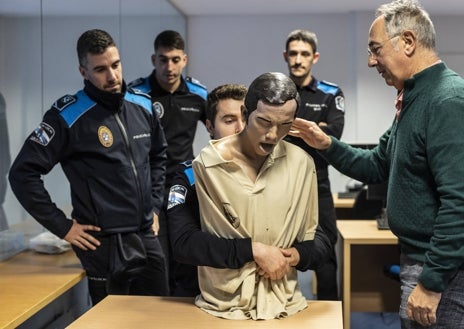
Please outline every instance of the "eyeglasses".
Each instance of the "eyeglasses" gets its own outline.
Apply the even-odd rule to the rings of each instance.
[[[395,35],[395,36],[388,38],[390,39],[385,40],[379,44],[371,45],[369,45],[367,49],[368,57],[373,57],[377,58],[380,54],[380,51],[383,47],[385,43],[397,37],[399,37],[399,35]]]

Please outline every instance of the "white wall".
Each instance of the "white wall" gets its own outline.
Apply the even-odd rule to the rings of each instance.
[[[387,86],[375,69],[368,68],[366,48],[369,28],[374,16],[369,12],[339,14],[256,16],[196,16],[188,18],[187,24],[189,51],[189,73],[211,89],[220,84],[232,82],[248,84],[260,74],[269,71],[279,71],[287,73],[287,68],[282,56],[287,34],[294,29],[301,28],[312,30],[318,35],[320,59],[312,71],[316,77],[337,83],[345,93],[346,101],[346,121],[342,140],[349,142],[375,143],[380,135],[389,127],[394,115],[394,106],[395,90]],[[460,17],[433,17],[438,36],[438,49],[443,55],[443,59],[452,61],[452,68],[464,70],[464,20]],[[335,171],[331,170],[332,187],[334,191],[343,190],[349,179]],[[199,125],[195,147],[196,153],[207,143],[208,137],[203,126]]]
[[[25,138],[39,122],[44,111],[48,109],[53,101],[66,93],[72,93],[83,86],[77,68],[75,45],[77,38],[86,28],[106,28],[116,39],[122,55],[125,80],[131,80],[139,76],[148,74],[152,68],[149,60],[154,36],[164,28],[187,30],[186,38],[189,58],[188,73],[201,81],[211,89],[220,84],[231,82],[239,82],[248,85],[258,75],[267,71],[288,72],[282,56],[286,36],[292,29],[305,28],[315,31],[319,38],[321,58],[314,68],[315,77],[338,83],[346,94],[346,122],[343,140],[350,142],[376,142],[378,137],[389,125],[393,117],[394,90],[386,86],[375,70],[368,69],[366,50],[367,33],[373,17],[373,13],[359,12],[358,13],[309,15],[189,17],[186,24],[177,17],[134,17],[125,19],[91,16],[47,18],[43,22],[43,31],[40,30],[40,17],[0,17],[0,89],[6,98],[10,137],[11,154],[14,159]],[[433,17],[438,35],[438,49],[450,66],[464,74],[464,19],[456,16]],[[67,204],[70,199],[62,172],[58,170],[45,180],[51,190],[53,199],[59,204]],[[13,222],[26,216],[9,190],[5,206]],[[200,125],[195,143],[196,152],[207,143],[209,138],[203,125]],[[333,171],[331,177],[335,191],[342,190],[349,179]]]

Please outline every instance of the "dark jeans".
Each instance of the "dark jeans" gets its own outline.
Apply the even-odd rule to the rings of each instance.
[[[142,240],[146,250],[147,258],[147,263],[145,267],[142,271],[126,281],[121,283],[117,288],[108,288],[107,281],[110,266],[109,262],[110,256],[111,240],[109,236],[98,236],[97,238],[102,244],[94,251],[84,251],[73,246],[73,248],[87,274],[90,297],[91,295],[93,306],[110,294],[145,295],[162,296],[169,295],[166,265],[166,260],[157,237],[153,233],[151,229],[139,234]]]
[[[408,318],[406,311],[407,300],[410,294],[417,284],[419,276],[422,270],[422,264],[414,261],[402,254],[400,262],[401,270],[400,269],[401,288],[402,292],[401,296],[400,315],[402,329],[455,329],[464,328],[464,270],[460,270],[450,282],[447,288],[443,293],[437,309],[437,321],[434,325],[425,327],[416,322]]]

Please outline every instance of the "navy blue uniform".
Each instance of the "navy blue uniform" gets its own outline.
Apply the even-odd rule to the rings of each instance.
[[[110,271],[109,257],[112,235],[139,232],[147,250],[149,266],[148,270],[154,278],[149,278],[146,288],[135,293],[166,295],[166,279],[165,260],[160,248],[159,242],[152,232],[153,213],[159,213],[162,207],[165,179],[166,143],[162,129],[156,116],[152,112],[151,101],[147,95],[137,94],[123,86],[123,93],[114,94],[99,90],[85,79],[85,88],[74,95],[67,95],[57,100],[45,114],[43,120],[25,142],[10,170],[9,177],[11,188],[24,208],[39,222],[51,232],[63,239],[73,224],[61,210],[56,207],[45,188],[41,176],[46,174],[59,162],[71,186],[72,216],[80,224],[92,224],[100,227],[102,232],[90,232],[103,244],[94,251],[85,251],[73,246],[90,278],[103,283],[96,287],[89,281],[92,299],[97,302],[105,293],[104,283]]]
[[[197,271],[196,266],[209,266],[217,268],[241,268],[248,262],[253,261],[251,238],[237,239],[225,239],[201,231],[199,207],[191,161],[187,161],[179,165],[173,177],[168,198],[167,214],[169,225],[169,231],[174,259],[178,262],[172,269],[175,282],[173,294],[177,296],[194,296],[200,293],[198,285]],[[318,227],[314,240],[294,244],[300,255],[300,262],[296,268],[303,271],[313,269],[325,262],[330,250],[330,242],[324,233]]]
[[[205,123],[206,119],[206,114],[205,110],[206,106],[207,90],[197,81],[189,77],[185,78],[181,77],[181,81],[177,90],[171,93],[163,89],[156,79],[156,70],[153,70],[150,76],[138,79],[128,84],[132,87],[150,95],[153,103],[153,107],[158,116],[164,131],[168,145],[167,157],[168,155],[166,183],[166,194],[170,185],[170,181],[176,166],[180,163],[194,158],[193,149],[193,144],[197,126],[199,121]],[[172,252],[168,234],[168,223],[166,217],[166,204],[165,202],[159,217],[159,222],[160,226],[158,236],[169,263],[169,268],[176,266],[170,256]],[[170,274],[171,288],[174,289],[174,284],[172,276]]]
[[[197,127],[199,121],[205,123],[206,119],[205,107],[206,105],[207,92],[206,88],[190,77],[184,79],[182,76],[180,85],[177,90],[173,93],[164,90],[159,84],[155,76],[155,70],[151,75],[145,78],[141,78],[130,83],[129,86],[139,90],[150,95],[153,103],[153,107],[157,113],[165,134],[168,145],[168,153],[167,174],[168,178],[173,172],[175,166],[180,163],[194,158],[193,149],[193,143]]]
[[[318,183],[319,224],[322,228],[329,238],[333,246],[332,257],[327,263],[316,269],[317,280],[318,284],[317,294],[319,299],[330,300],[334,300],[338,299],[336,272],[337,267],[334,247],[337,240],[336,215],[334,207],[328,172],[328,163],[318,152],[299,138],[287,136],[286,140],[300,147],[313,157],[316,166]],[[323,122],[327,124],[320,127],[326,133],[339,139],[341,137],[344,125],[344,96],[342,91],[337,85],[324,81],[319,81],[313,76],[310,85],[297,88],[301,98],[301,105],[297,113],[297,117],[318,123]]]

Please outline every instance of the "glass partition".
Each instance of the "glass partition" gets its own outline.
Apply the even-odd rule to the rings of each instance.
[[[3,96],[4,102],[0,101],[0,201],[2,205],[0,212],[0,231],[23,221],[29,217],[11,192],[6,178],[10,163],[16,156],[25,139],[40,122],[43,115],[55,100],[66,94],[74,94],[83,87],[83,82],[78,70],[76,47],[77,39],[85,30],[99,28],[108,31],[114,38],[120,51],[122,62],[124,79],[128,82],[139,77],[148,75],[153,69],[150,58],[153,51],[153,42],[156,35],[164,29],[175,29],[185,36],[186,30],[185,18],[166,0],[133,0],[129,1],[117,0],[45,0],[3,1],[0,10],[0,92]],[[45,184],[54,202],[68,214],[71,208],[69,187],[59,165],[44,177]]]

